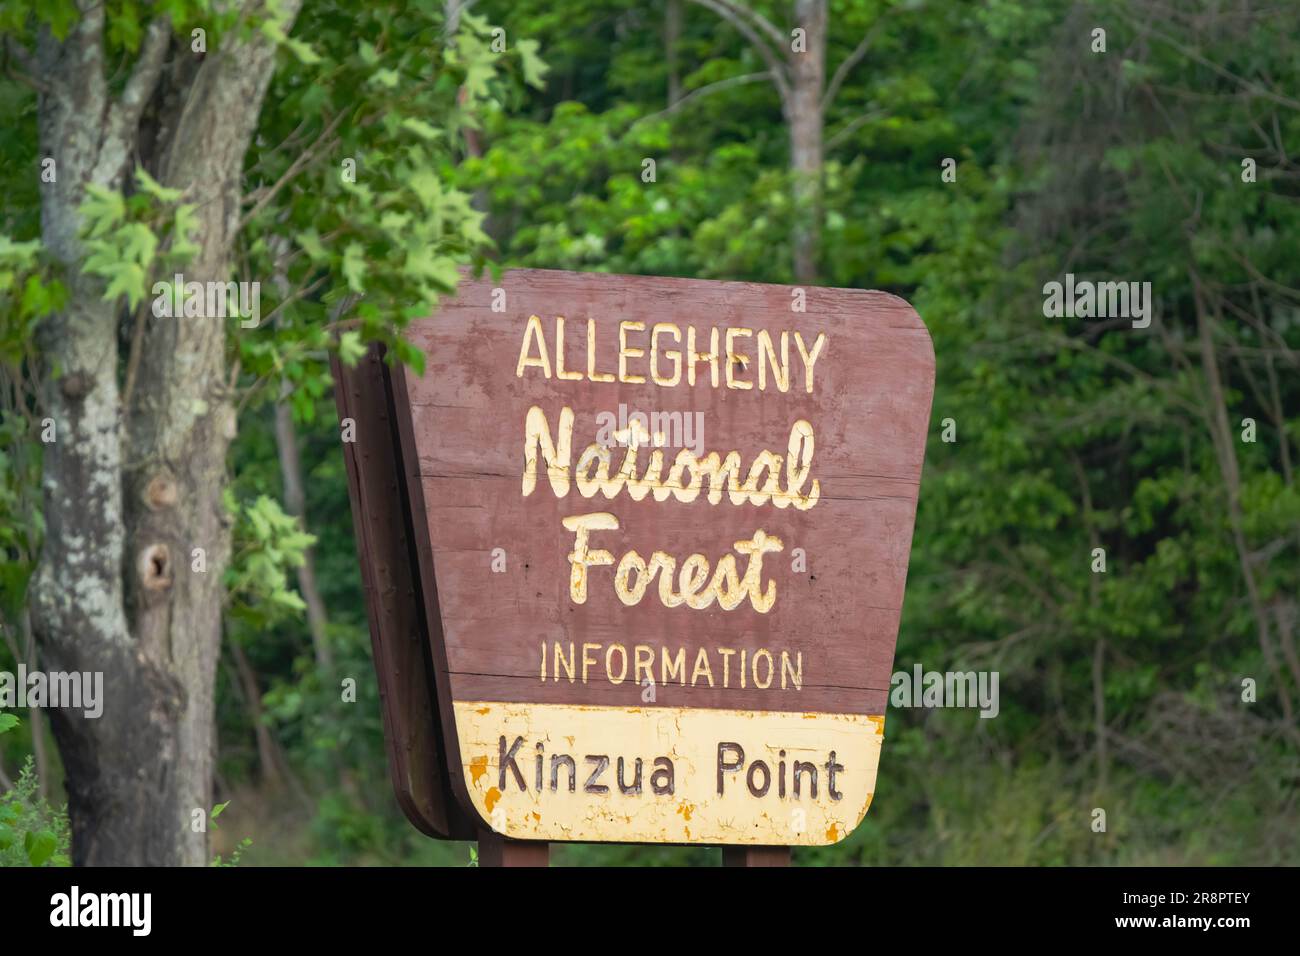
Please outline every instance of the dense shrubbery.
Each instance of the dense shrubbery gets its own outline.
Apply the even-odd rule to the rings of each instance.
[[[68,866],[70,837],[66,808],[52,807],[40,794],[32,758],[28,755],[11,789],[0,792],[0,867],[45,866]],[[11,714],[0,712],[0,736],[18,725],[18,719]]]

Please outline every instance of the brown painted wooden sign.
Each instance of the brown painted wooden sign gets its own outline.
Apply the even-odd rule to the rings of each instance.
[[[935,364],[928,332],[908,304],[888,294],[853,290],[520,270],[464,283],[457,298],[409,332],[428,357],[423,378],[394,367],[389,379],[403,488],[394,490],[409,533],[432,686],[441,720],[428,737],[446,762],[446,780],[427,784],[426,830],[444,833],[479,824],[517,839],[817,846],[842,840],[864,817],[873,795],[932,397]]]

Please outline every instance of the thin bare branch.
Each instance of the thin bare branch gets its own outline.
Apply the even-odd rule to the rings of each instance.
[[[719,5],[725,8],[738,18],[747,18],[750,23],[759,30],[766,34],[779,49],[790,43],[790,37],[784,34],[762,15],[752,8],[732,0],[715,0]]]
[[[710,94],[741,85],[771,78],[771,71],[763,71],[728,78],[711,83],[690,92],[676,101],[673,105],[663,110],[638,118],[629,129],[645,122],[675,113],[694,100],[701,98]]]
[[[792,94],[788,71],[789,67],[785,55],[774,50],[763,39],[754,25],[739,12],[746,9],[726,0],[690,0],[710,10],[730,23],[747,39],[763,59],[769,70],[781,96],[784,111],[788,112],[791,107]],[[763,20],[776,39],[778,49],[782,49],[786,40],[767,21]]]
[[[242,218],[239,225],[240,231],[264,209],[281,189],[312,162],[324,146],[332,142],[329,138],[337,128],[346,111],[339,111],[317,138],[313,144],[298,155],[276,183],[260,197],[254,206]]]
[[[48,93],[50,89],[49,85],[39,79],[40,72],[34,57],[28,50],[11,37],[6,37],[4,49],[7,54],[5,75],[41,93]],[[9,63],[10,58],[17,64],[23,72],[14,72]]]
[[[887,22],[889,15],[897,8],[892,8],[880,16],[865,33],[857,46],[837,68],[826,89],[821,104],[823,114],[830,108],[844,82],[852,70],[866,55],[872,42]]]
[[[853,133],[869,122],[889,115],[889,110],[877,109],[862,115],[856,118],[828,139],[825,149],[828,153]]]
[[[121,402],[121,406],[129,411],[131,407],[131,400],[137,379],[139,363],[143,347],[143,335],[147,320],[144,304],[142,301],[135,311],[131,344]]]
[[[1208,59],[1195,50],[1188,47],[1172,37],[1154,28],[1149,23],[1133,24],[1141,32],[1146,33],[1167,44],[1186,57],[1237,84],[1249,92],[1294,110],[1300,110],[1300,101],[1284,96],[1232,72]]]
[[[146,103],[154,91],[170,45],[171,33],[171,24],[169,15],[163,15],[152,22],[148,27],[138,60],[124,89],[118,105],[127,128],[136,126]]]

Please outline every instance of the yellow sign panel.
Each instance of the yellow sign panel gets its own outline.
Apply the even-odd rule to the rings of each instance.
[[[628,841],[816,846],[838,842],[851,832],[866,814],[873,795],[883,733],[884,716],[817,714],[662,707],[634,708],[529,703],[459,702],[455,705],[466,787],[477,810],[494,830],[512,838],[560,841]]]

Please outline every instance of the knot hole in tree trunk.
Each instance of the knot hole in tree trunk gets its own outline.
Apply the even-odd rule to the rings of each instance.
[[[157,592],[165,590],[171,586],[172,580],[169,548],[164,544],[154,544],[144,549],[141,553],[139,564],[139,573],[142,586],[146,592]]]

